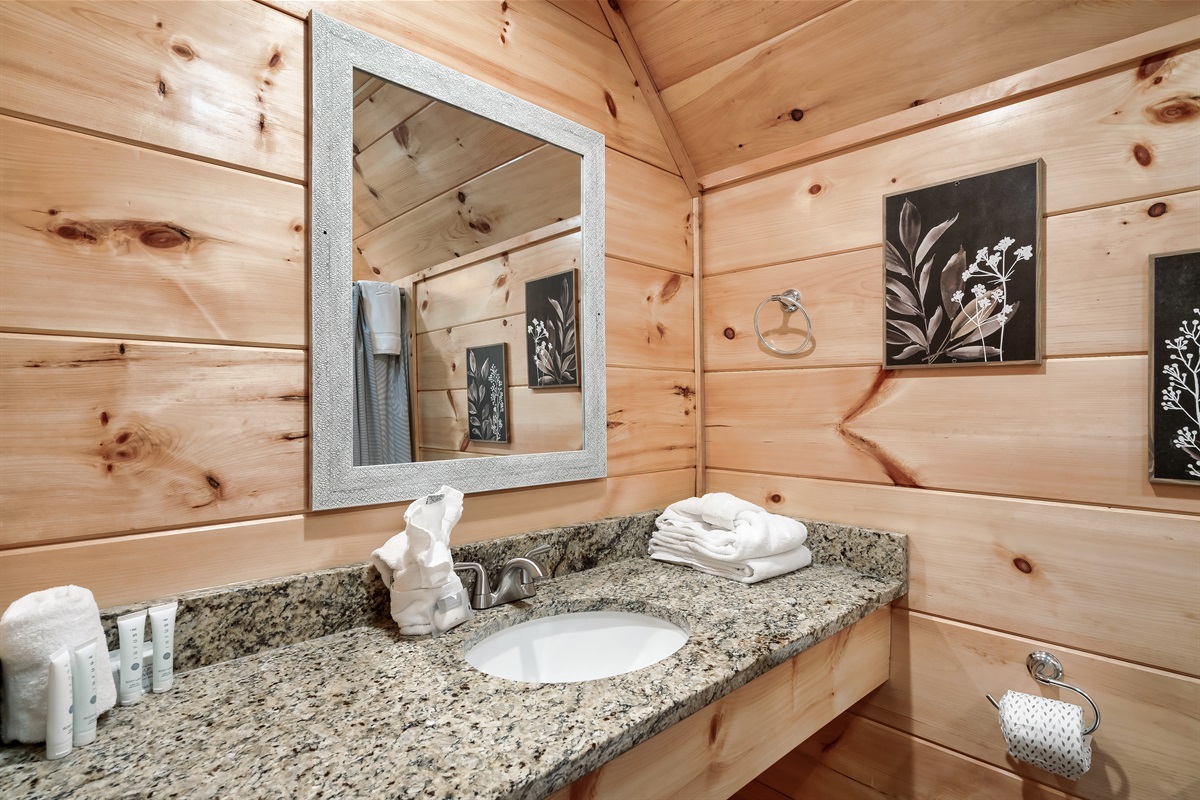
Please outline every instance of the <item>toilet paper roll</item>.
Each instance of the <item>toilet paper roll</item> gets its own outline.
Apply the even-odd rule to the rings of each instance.
[[[1010,755],[1019,760],[1072,780],[1077,780],[1087,772],[1091,763],[1091,735],[1083,736],[1083,710],[1080,706],[1042,697],[1008,690],[999,702],[999,723]]]

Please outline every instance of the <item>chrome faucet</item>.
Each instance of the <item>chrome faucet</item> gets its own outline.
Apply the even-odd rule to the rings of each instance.
[[[510,559],[502,568],[495,588],[493,589],[483,566],[476,562],[456,562],[453,566],[455,571],[464,570],[474,572],[475,582],[470,601],[473,609],[480,610],[531,597],[536,593],[536,582],[549,577],[549,569],[537,557],[551,551],[549,543],[532,549],[524,555]]]

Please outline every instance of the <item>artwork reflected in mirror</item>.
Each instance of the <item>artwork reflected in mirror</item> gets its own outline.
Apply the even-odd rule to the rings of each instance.
[[[581,162],[578,154],[356,69],[353,74],[353,276],[356,296],[377,297],[389,286],[404,346],[383,356],[370,348],[379,338],[368,313],[356,335],[355,413],[355,464],[381,464],[579,450],[583,441],[582,395],[579,388],[576,274],[581,265]],[[553,355],[544,361],[552,369],[543,376],[528,329],[527,286],[569,274],[568,287],[557,286],[553,298],[563,312],[537,310],[532,313],[554,328]],[[502,392],[493,397],[489,376],[478,374],[485,361],[500,374]],[[576,387],[553,393],[532,391],[543,386]]]
[[[469,435],[471,440],[486,442],[509,442],[507,414],[506,389],[508,377],[504,343],[467,348],[467,394]]]
[[[574,269],[566,272],[530,281],[525,284],[527,368],[532,389],[578,386],[579,380],[576,320],[576,275]]]

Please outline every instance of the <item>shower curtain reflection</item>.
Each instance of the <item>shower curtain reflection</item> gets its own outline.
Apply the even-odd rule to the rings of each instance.
[[[353,466],[364,466],[412,462],[407,368],[408,360],[407,309],[404,293],[400,293],[397,312],[399,316],[399,354],[376,353],[364,292],[363,281],[353,283],[352,306],[355,322],[354,458]]]

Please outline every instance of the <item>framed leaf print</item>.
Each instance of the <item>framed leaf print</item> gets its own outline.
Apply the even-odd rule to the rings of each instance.
[[[885,368],[999,364],[1036,364],[1042,361],[1043,161],[1037,161],[886,196],[884,202],[884,272]]]
[[[527,360],[530,389],[539,389],[579,385],[579,361],[577,344],[576,287],[576,273],[573,269],[565,272],[526,282]]]
[[[467,348],[467,397],[469,437],[470,441],[493,442],[509,442],[509,433],[506,398],[506,390],[508,382],[505,343]]]
[[[1151,482],[1192,484],[1200,483],[1200,250],[1150,256],[1150,377],[1149,472]]]

